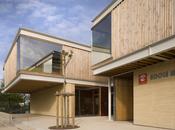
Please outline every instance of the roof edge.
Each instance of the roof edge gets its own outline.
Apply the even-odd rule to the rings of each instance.
[[[70,40],[63,38],[51,35],[52,34],[43,33],[32,29],[26,28],[21,27],[20,29],[19,27],[20,32],[22,30],[35,33],[46,36],[50,37],[64,41],[69,42],[82,46],[90,48],[90,42],[89,44],[88,42],[89,45],[86,45],[82,43],[71,40]]]
[[[125,0],[113,0],[110,4],[99,13],[91,22],[96,23],[94,24],[93,25],[93,26],[100,22],[103,18],[107,15],[117,6],[122,2]]]
[[[48,37],[54,38],[60,40],[67,42],[71,42],[70,43],[84,47],[86,47],[90,49],[92,47],[90,45],[86,45],[73,41],[65,39],[59,37],[53,36],[49,34],[39,32],[31,29],[20,27],[17,31],[15,37],[12,42],[12,44],[4,61],[3,69],[4,67],[4,66],[7,61],[7,59],[8,59],[11,52],[18,38],[21,34],[21,31],[25,31],[34,33]]]
[[[118,0],[114,0],[104,8],[98,15],[93,18],[92,22],[93,22],[101,15],[107,10],[110,8],[108,7],[110,7]]]
[[[6,63],[9,56],[12,50],[14,45],[15,45],[15,43],[17,40],[20,34],[20,27],[16,33],[15,37],[12,42],[12,44],[10,48],[4,61],[4,62],[3,69],[5,64]]]
[[[172,43],[171,40],[175,40],[175,34],[170,36],[155,42],[135,51],[123,56],[112,61],[108,63],[102,65],[94,69],[93,72],[94,75],[100,75],[100,74],[105,72],[106,70],[106,72],[110,70],[110,68],[108,68],[105,70],[102,71],[104,72],[98,72],[98,70],[105,68],[110,65],[127,58],[137,53],[139,53],[145,51],[148,53],[148,56],[154,55],[159,52],[169,50],[173,45],[173,48],[175,48],[174,41]],[[161,45],[161,49],[159,48],[158,50],[156,47],[158,46]],[[170,44],[170,46],[167,45],[167,42],[171,43]],[[152,48],[155,47],[157,49],[154,49],[154,52]],[[128,61],[128,60],[129,59],[125,60]],[[133,59],[132,57],[131,59]]]
[[[20,72],[22,73],[18,73],[18,75],[8,84],[2,89],[2,93],[5,93],[10,89],[17,83],[22,80],[29,80],[42,81],[46,81],[43,79],[47,78],[48,80],[48,82],[53,82],[62,83],[64,82],[64,78],[62,77],[57,76],[57,77],[48,76],[38,75],[28,74],[24,72]],[[93,81],[87,80],[83,80],[77,79],[67,78],[67,82],[70,83],[76,84],[79,85],[83,85],[96,86],[107,87],[107,83]]]

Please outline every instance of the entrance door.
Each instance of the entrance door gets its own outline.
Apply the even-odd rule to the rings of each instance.
[[[107,116],[108,114],[108,88],[106,87],[102,87],[101,90],[101,116]]]
[[[83,88],[77,88],[76,91],[76,116],[92,116],[99,115],[99,89],[97,88],[93,89],[95,88],[91,89],[89,88],[85,88],[81,87]]]
[[[129,74],[125,75],[118,77],[115,79],[116,89],[116,120],[121,121],[126,121],[133,120],[133,74]]]

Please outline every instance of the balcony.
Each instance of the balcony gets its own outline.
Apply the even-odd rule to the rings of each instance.
[[[7,92],[18,93],[30,93],[37,90],[52,86],[58,85],[58,83],[62,83],[62,79],[60,82],[57,78],[62,78],[62,66],[61,55],[62,45],[60,44],[49,42],[47,41],[34,38],[28,36],[20,35],[17,40],[16,45],[16,57],[15,57],[17,62],[16,65],[16,70],[12,71],[16,71],[16,74],[13,79],[12,77],[6,85],[5,90],[3,90]],[[13,64],[9,64],[10,67]]]
[[[4,91],[8,92],[17,93],[32,93],[32,92],[47,88],[54,86],[58,86],[60,83],[60,86],[63,82],[62,70],[61,53],[57,51],[52,51],[52,52],[46,55],[42,58],[37,61],[37,62],[25,69],[22,69],[17,72],[17,75],[13,81],[6,87]]]

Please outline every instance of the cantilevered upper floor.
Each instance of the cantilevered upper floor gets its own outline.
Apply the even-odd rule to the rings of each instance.
[[[8,54],[4,64],[4,73],[5,87],[4,92],[24,92],[29,93],[49,86],[53,86],[63,82],[63,73],[62,54],[61,56],[62,50],[67,52],[72,51],[73,55],[71,60],[66,69],[66,77],[68,78],[67,82],[82,85],[106,86],[106,78],[97,76],[93,76],[91,68],[91,48],[88,46],[56,37],[41,33],[33,31],[28,29],[20,28],[16,35],[11,48]]]
[[[145,66],[161,61],[165,61],[170,59],[174,57],[174,49],[166,54],[162,52],[170,51],[170,47],[173,48],[174,37],[175,33],[175,0],[163,0],[159,1],[155,0],[112,0],[114,1],[98,15],[92,22],[93,23],[92,28],[92,67],[94,74],[99,75],[101,74],[106,75],[113,75],[122,73]],[[154,48],[158,49],[155,54]],[[135,64],[136,61],[140,61],[139,63]],[[143,59],[148,57],[150,59]],[[129,65],[130,62],[133,65]],[[121,67],[125,65],[127,67]]]

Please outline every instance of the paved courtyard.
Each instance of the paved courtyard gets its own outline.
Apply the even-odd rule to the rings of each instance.
[[[21,130],[17,128],[12,126],[7,126],[5,127],[0,127],[0,130]]]
[[[136,125],[133,125],[132,122],[118,121],[108,121],[107,117],[79,117],[81,118],[76,118],[76,124],[80,126],[81,127],[76,130],[166,130],[164,129],[156,128],[140,126]],[[18,129],[25,130],[48,130],[49,125],[50,126],[54,126],[55,124],[55,117],[45,116],[35,116],[31,117],[26,117],[16,118],[15,121],[15,125]]]
[[[5,121],[0,118],[0,130],[20,130],[13,125],[14,124],[9,124],[9,122]],[[0,116],[2,116],[1,114]]]
[[[0,130],[20,130],[13,125],[14,124],[9,124],[1,120],[0,121]]]

